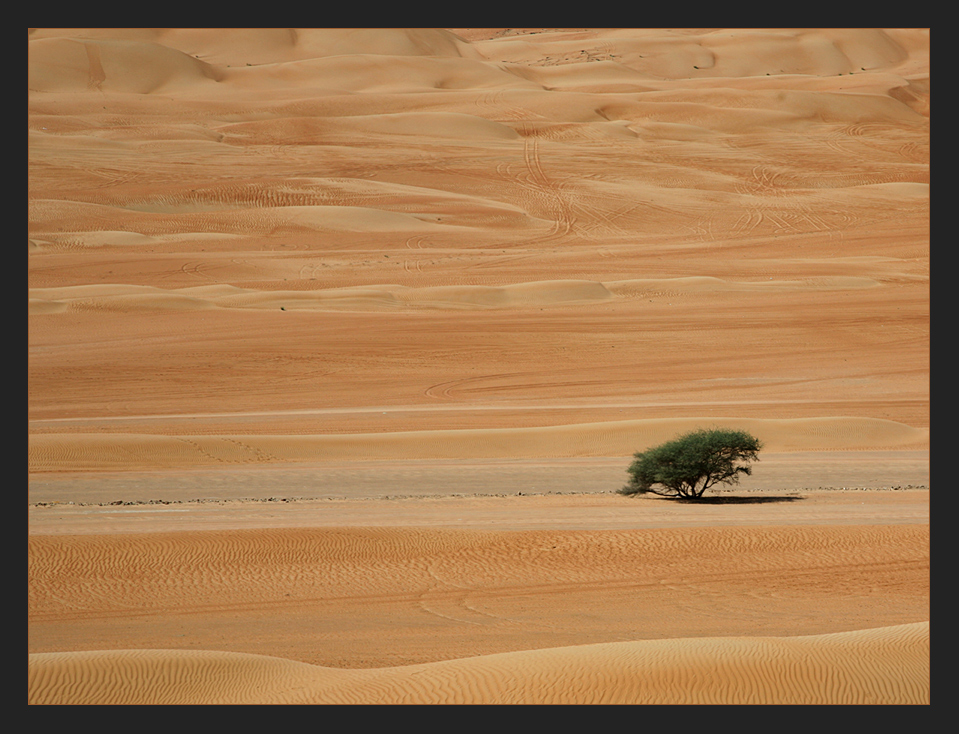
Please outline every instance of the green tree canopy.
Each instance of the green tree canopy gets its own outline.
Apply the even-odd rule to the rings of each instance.
[[[634,461],[628,469],[631,481],[618,492],[627,495],[650,493],[668,497],[699,498],[709,488],[717,484],[737,484],[741,474],[751,475],[751,466],[736,463],[755,461],[762,445],[758,439],[744,431],[725,429],[705,429],[691,432],[653,448],[634,454]]]

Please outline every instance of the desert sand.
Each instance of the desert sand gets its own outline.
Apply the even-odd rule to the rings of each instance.
[[[482,704],[929,703],[929,30],[923,29],[30,29],[28,36],[28,702],[35,704]],[[749,429],[766,444],[752,476],[695,504],[617,494],[632,454],[694,427]]]

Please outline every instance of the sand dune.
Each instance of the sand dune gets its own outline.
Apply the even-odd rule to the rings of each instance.
[[[512,653],[406,667],[363,671],[334,670],[276,658],[215,652],[137,651],[32,654],[29,661],[29,703],[34,704],[513,704],[824,704],[929,704],[929,623],[919,623],[879,629],[795,638],[725,638],[607,643],[587,646]]]
[[[928,703],[928,527],[921,507],[857,502],[844,491],[807,501],[802,490],[858,480],[877,492],[898,477],[928,476],[929,394],[930,61],[928,29],[378,29],[28,28],[28,469],[33,490],[71,508],[31,507],[30,701],[68,703]],[[763,485],[715,506],[649,505],[606,492],[631,454],[686,430],[721,423],[755,432],[777,458]],[[481,506],[481,499],[549,482],[589,502],[586,536],[569,535],[580,505]],[[213,512],[203,503],[112,510],[89,502],[214,497],[219,501],[290,496],[319,483],[325,487],[309,510],[250,501]],[[397,492],[421,498],[398,510]]]
[[[51,38],[34,40],[30,45],[30,59],[28,83],[32,90],[47,92],[65,92],[95,90],[119,93],[147,94],[171,90],[181,85],[188,87],[217,81],[218,74],[215,68],[188,55],[160,44],[114,39],[92,39]]]
[[[299,90],[317,84],[314,80],[321,79],[320,87],[328,93],[360,93],[405,94],[436,90],[479,89],[491,87],[538,88],[534,83],[512,75],[502,68],[482,61],[455,57],[394,56],[379,54],[360,53],[347,55],[339,55],[284,64],[282,68],[262,67],[232,70],[227,79],[250,90],[289,85]],[[443,137],[450,136],[450,132],[444,132]]]
[[[456,35],[444,29],[362,28],[318,28],[300,29],[244,28],[230,30],[229,34],[210,33],[207,29],[155,29],[158,39],[187,53],[209,57],[217,63],[227,65],[278,63],[306,59],[359,54],[377,54],[395,56],[419,56],[480,58],[472,46]],[[91,30],[95,33],[104,33],[99,29],[84,29],[83,36]]]
[[[163,85],[158,80],[179,77],[186,83],[196,81],[196,70],[203,70],[202,76],[216,79],[210,63],[196,61],[201,57],[210,59],[218,67],[267,64],[362,54],[386,55],[402,58],[421,56],[461,58],[481,58],[471,46],[447,31],[440,29],[247,29],[234,29],[226,36],[199,29],[30,29],[31,89],[87,89],[87,68],[99,68],[100,84],[109,79],[107,91],[129,91],[144,94],[156,91]]]

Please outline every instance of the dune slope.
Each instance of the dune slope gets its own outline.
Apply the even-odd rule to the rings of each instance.
[[[29,701],[33,704],[653,704],[929,704],[929,623],[797,638],[723,638],[611,643],[506,654],[405,667],[358,671],[333,670],[275,658],[211,652],[129,651],[33,654],[29,661]]]
[[[599,421],[677,417],[707,420],[720,402],[725,416],[776,419],[843,416],[889,420],[922,430],[928,426],[928,31],[888,29],[537,29],[32,29],[28,35],[30,419],[163,415],[188,411],[234,413],[302,408],[457,405],[466,411],[508,401],[528,409],[578,401],[608,404]],[[472,427],[510,429],[487,413],[476,415]],[[301,425],[295,434],[363,432]],[[644,408],[623,416],[620,404],[639,401]],[[204,435],[231,434],[224,425],[203,427]],[[389,431],[412,430],[391,420]]]

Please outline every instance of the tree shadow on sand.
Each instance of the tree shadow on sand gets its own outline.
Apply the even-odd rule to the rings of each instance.
[[[696,505],[748,504],[756,504],[790,502],[802,500],[805,497],[797,496],[767,496],[755,497],[733,496],[724,497],[720,496],[694,498],[675,497],[663,498],[677,503]]]

